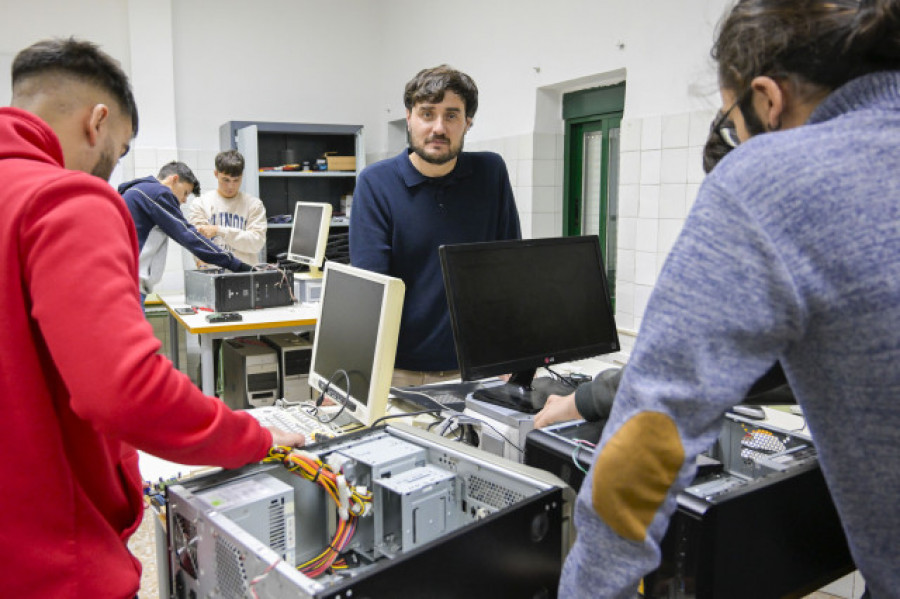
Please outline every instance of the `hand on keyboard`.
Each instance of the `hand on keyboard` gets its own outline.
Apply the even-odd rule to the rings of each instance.
[[[258,420],[260,424],[273,432],[273,438],[277,430],[279,434],[291,435],[295,440],[299,434],[307,443],[319,443],[322,439],[317,439],[315,433],[322,433],[330,437],[337,436],[342,432],[338,426],[320,420],[300,406],[297,405],[285,408],[274,406],[257,407],[246,411]]]
[[[273,445],[277,446],[298,447],[304,446],[306,441],[305,436],[301,433],[287,432],[275,427],[265,427],[271,432],[273,439]]]

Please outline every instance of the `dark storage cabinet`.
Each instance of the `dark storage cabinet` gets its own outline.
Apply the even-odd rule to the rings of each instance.
[[[342,199],[353,194],[357,175],[365,167],[365,151],[362,126],[248,121],[228,121],[220,127],[220,149],[239,149],[246,161],[242,190],[261,199],[266,208],[269,222],[265,262],[275,262],[278,254],[287,251],[291,225],[287,223],[271,222],[274,217],[292,214],[297,201],[331,203],[334,216],[326,258],[341,262],[349,262],[344,241],[347,235],[348,219]],[[355,170],[315,170],[317,161],[327,154],[335,156],[355,158]],[[311,170],[260,170],[294,164],[309,163]]]

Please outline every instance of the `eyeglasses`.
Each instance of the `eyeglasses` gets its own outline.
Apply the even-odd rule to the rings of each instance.
[[[737,98],[728,109],[724,111],[720,111],[711,128],[712,130],[716,132],[726,144],[733,148],[737,147],[741,143],[734,124],[730,119],[731,112],[752,92],[752,88],[749,88],[741,94]]]

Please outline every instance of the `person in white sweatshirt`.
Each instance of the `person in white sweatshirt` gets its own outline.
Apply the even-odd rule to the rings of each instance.
[[[218,182],[218,189],[207,192],[193,201],[190,210],[189,220],[201,234],[212,240],[220,247],[232,253],[241,261],[254,265],[260,262],[260,251],[264,248],[266,240],[266,210],[260,199],[240,191],[245,162],[243,156],[236,150],[221,151],[216,157],[214,174]]]

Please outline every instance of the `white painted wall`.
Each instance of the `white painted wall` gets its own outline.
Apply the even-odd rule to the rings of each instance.
[[[127,4],[124,0],[39,0],[24,2],[17,0],[0,0],[0,54],[15,54],[25,47],[44,38],[58,36],[62,37],[75,36],[85,38],[99,44],[109,53],[122,62],[126,72],[130,72],[129,34]],[[7,72],[2,75],[8,79]]]
[[[372,124],[378,120],[377,105],[370,96],[380,77],[381,28],[381,2],[358,0],[313,1],[309,0],[267,0],[263,2],[240,0],[180,0],[173,3],[173,33],[175,48],[175,72],[179,146],[185,148],[218,149],[218,126],[229,120],[250,120],[325,123]]]
[[[701,107],[712,107],[709,92],[715,92],[715,77],[708,57],[713,27],[726,5],[726,0],[603,0],[561,0],[551,3],[538,0],[458,0],[450,5],[420,0],[394,0],[384,3],[385,46],[381,96],[391,112],[402,111],[402,87],[418,69],[446,62],[472,75],[480,89],[480,110],[469,139],[490,139],[534,131],[536,90],[623,69],[627,71],[626,117],[686,112]],[[692,86],[699,83],[706,96],[696,94]]]
[[[240,0],[33,0],[27,3],[1,0],[5,17],[0,26],[0,56],[10,56],[23,46],[48,35],[76,35],[95,40],[121,62],[132,78],[141,115],[141,131],[132,153],[117,171],[117,178],[154,174],[163,163],[177,157],[192,166],[206,190],[214,185],[212,160],[219,148],[218,127],[229,119],[364,124],[368,157],[381,158],[396,144],[398,119],[403,119],[402,86],[420,69],[446,62],[471,74],[480,87],[481,104],[466,147],[499,151],[507,161],[526,235],[547,236],[561,233],[563,151],[560,103],[566,91],[627,80],[623,129],[618,299],[620,325],[636,330],[657,274],[689,208],[700,180],[699,155],[708,121],[718,104],[709,52],[713,28],[728,0],[560,0],[553,4],[540,0],[459,0],[449,5],[429,0],[332,0],[268,0],[259,3]],[[177,291],[181,280],[179,253],[173,247],[163,288]]]
[[[172,35],[172,9],[171,0],[129,0],[127,4],[129,29],[129,43],[131,58],[131,82],[139,109],[139,119],[141,123],[134,147],[150,147],[177,148],[173,42]]]
[[[458,0],[450,5],[428,0],[337,0],[325,3],[308,0],[177,0],[0,0],[0,55],[10,55],[42,37],[75,35],[93,40],[118,59],[133,78],[144,78],[135,90],[147,127],[145,145],[167,145],[173,92],[178,147],[216,149],[218,125],[230,119],[365,123],[370,151],[383,153],[387,146],[387,122],[402,117],[402,87],[419,68],[447,62],[472,74],[481,89],[481,109],[470,139],[493,139],[534,130],[536,89],[624,68],[629,73],[626,117],[684,112],[710,105],[709,95],[715,88],[708,57],[712,28],[728,0],[561,0],[552,4],[541,0]]]
[[[88,0],[76,2],[64,0],[41,0],[25,2],[14,0],[0,0],[0,66],[3,70],[0,75],[4,80],[0,87],[0,104],[8,105],[10,97],[10,74],[9,67],[15,55],[22,49],[42,39],[53,37],[65,37],[74,36],[93,41],[120,62],[125,72],[131,75],[130,60],[130,50],[127,3],[123,0]],[[124,179],[125,173],[120,165],[114,172],[110,182],[116,183]],[[140,107],[142,98],[136,98]]]

